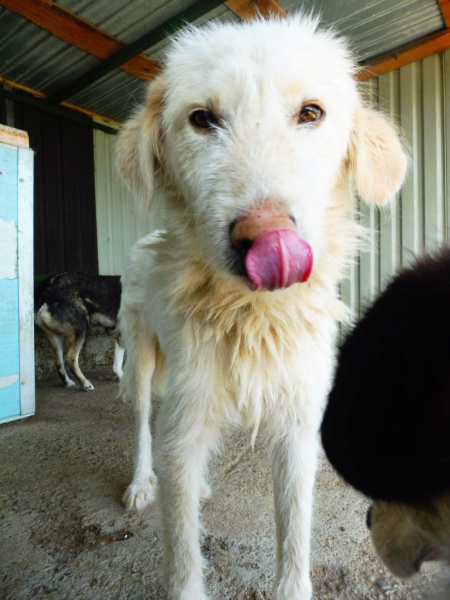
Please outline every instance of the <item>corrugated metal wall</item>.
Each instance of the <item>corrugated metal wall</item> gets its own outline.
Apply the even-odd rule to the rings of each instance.
[[[350,304],[355,320],[379,292],[400,266],[409,264],[414,257],[448,240],[449,189],[450,133],[450,50],[374,79],[363,86],[372,105],[380,107],[389,117],[400,125],[411,152],[411,165],[403,189],[391,207],[380,209],[361,205],[361,220],[372,229],[369,241],[370,250],[362,254],[352,270],[351,279],[342,285],[342,296]],[[99,268],[101,274],[121,274],[128,249],[137,238],[160,225],[160,218],[157,212],[148,218],[136,211],[132,195],[119,180],[114,165],[112,136],[96,131],[94,135],[95,151]]]
[[[370,250],[362,254],[352,271],[350,281],[342,285],[343,298],[350,304],[354,319],[370,304],[400,266],[408,265],[416,256],[435,248],[449,239],[448,226],[449,203],[450,109],[450,50],[390,72],[363,85],[372,105],[380,108],[401,127],[411,155],[411,163],[407,178],[400,193],[391,207],[380,209],[361,205],[361,219],[372,231],[369,242]]]
[[[133,195],[123,183],[118,174],[114,162],[114,147],[115,137],[96,130],[94,134],[94,149],[97,225],[99,273],[103,275],[118,275],[122,274],[128,251],[135,241],[149,232],[161,226],[161,221],[157,207],[148,215],[136,207]]]

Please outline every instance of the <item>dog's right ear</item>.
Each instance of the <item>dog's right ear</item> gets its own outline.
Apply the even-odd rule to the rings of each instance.
[[[118,136],[116,147],[116,163],[120,174],[124,181],[137,196],[139,200],[145,208],[150,208],[152,202],[154,189],[154,168],[159,156],[160,136],[160,117],[165,88],[162,76],[158,76],[150,85],[146,103],[133,117],[124,124]]]

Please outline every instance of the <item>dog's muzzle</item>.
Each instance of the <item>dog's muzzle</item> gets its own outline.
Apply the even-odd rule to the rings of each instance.
[[[253,290],[274,290],[288,287],[296,283],[305,282],[311,274],[313,263],[313,254],[310,245],[298,236],[295,224],[295,219],[287,214],[280,206],[269,204],[254,207],[231,223],[230,230],[230,242],[234,253],[233,262],[233,273],[246,276],[249,287]]]

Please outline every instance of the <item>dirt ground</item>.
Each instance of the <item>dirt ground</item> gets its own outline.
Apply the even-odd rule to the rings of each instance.
[[[117,384],[109,379],[109,368],[86,373],[97,388],[92,392],[62,388],[58,377],[47,376],[37,382],[37,414],[33,418],[0,426],[0,599],[21,600],[36,598],[101,600],[122,599],[161,599],[165,597],[159,582],[161,554],[158,508],[154,506],[139,514],[125,512],[121,504],[121,497],[131,477],[134,423],[131,406],[117,397]],[[215,494],[203,507],[202,518],[205,528],[202,546],[207,565],[205,575],[211,600],[267,600],[274,573],[275,555],[271,481],[268,462],[261,440],[251,452],[248,434],[234,433],[227,437],[223,452],[212,460],[209,478]],[[450,591],[441,589],[450,576],[437,564],[427,565],[419,576],[404,583],[389,575],[376,559],[365,526],[366,501],[339,480],[323,459],[316,486],[312,558],[312,577],[316,600],[340,599],[373,600],[385,599],[408,600],[428,598],[440,591],[440,598],[450,598]]]

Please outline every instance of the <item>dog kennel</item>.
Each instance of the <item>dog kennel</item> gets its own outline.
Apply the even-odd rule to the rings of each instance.
[[[0,125],[0,423],[33,415],[35,411],[34,354],[33,273],[33,152],[29,149],[28,136],[25,132]]]

